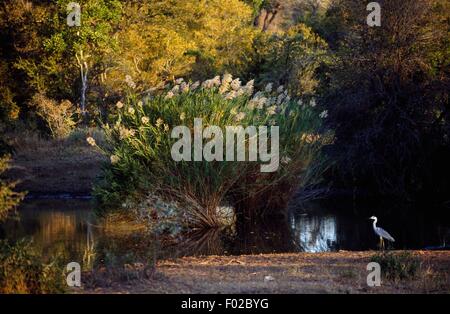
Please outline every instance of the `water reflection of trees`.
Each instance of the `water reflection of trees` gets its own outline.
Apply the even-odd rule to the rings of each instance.
[[[232,229],[220,229],[216,228],[200,230],[186,234],[181,242],[175,245],[178,255],[214,255],[229,254],[233,255],[242,254],[272,253],[279,252],[289,252],[298,250],[296,244],[289,226],[288,220],[284,218],[277,218],[254,223],[239,223]]]
[[[391,232],[396,240],[394,247],[398,249],[407,248],[422,248],[426,246],[436,247],[449,244],[450,234],[448,220],[445,211],[437,216],[410,210],[402,211],[392,207],[389,213],[383,210],[386,206],[363,207],[355,212],[349,210],[350,207],[336,208],[336,204],[329,205],[330,211],[325,205],[304,207],[293,211],[287,220],[282,217],[263,220],[249,223],[241,222],[232,229],[211,229],[199,230],[183,235],[179,243],[163,243],[154,250],[155,240],[133,229],[125,228],[127,233],[117,232],[118,226],[112,225],[113,233],[95,226],[95,217],[87,204],[79,201],[72,204],[65,201],[39,202],[33,201],[29,206],[25,205],[20,210],[18,215],[20,219],[11,219],[0,225],[0,238],[19,239],[27,235],[33,238],[36,248],[42,251],[43,256],[58,255],[69,261],[78,261],[86,268],[92,267],[95,263],[106,264],[110,263],[120,265],[125,263],[145,260],[149,261],[156,255],[160,258],[191,255],[251,254],[299,251],[317,252],[342,249],[351,250],[376,249],[377,240],[367,216],[374,214],[382,218],[382,226]]]
[[[87,227],[86,238],[86,246],[84,250],[83,257],[83,264],[86,269],[92,269],[94,264],[96,254],[95,243],[95,238],[92,224],[88,223]]]
[[[302,250],[309,252],[319,252],[335,250],[337,247],[337,228],[336,217],[332,216],[305,216],[291,217],[291,226],[294,233],[299,240],[299,244]]]
[[[237,225],[237,237],[236,248],[239,252],[243,252],[247,254],[268,253],[278,253],[296,251],[298,248],[288,221],[287,217],[273,217],[248,224],[243,224]]]
[[[73,202],[65,200],[35,200],[31,202],[23,202],[17,216],[1,225],[2,233],[2,237],[15,241],[24,237],[32,238],[35,248],[39,250],[44,258],[53,258],[57,256],[66,260],[81,262],[82,255],[88,246],[88,242],[92,248],[93,237],[93,233],[90,234],[91,240],[86,240],[88,224],[92,221],[91,210],[86,210],[90,203],[81,201]]]
[[[207,228],[209,229],[198,230],[185,234],[180,241],[172,245],[168,245],[164,248],[167,249],[166,253],[173,254],[177,256],[198,255],[219,255],[226,254],[225,238],[228,231],[218,228]]]

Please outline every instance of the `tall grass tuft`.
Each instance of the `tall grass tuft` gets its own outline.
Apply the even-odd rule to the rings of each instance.
[[[231,75],[225,74],[222,79],[218,76],[202,83],[184,82],[181,78],[161,91],[145,96],[129,93],[123,103],[119,102],[112,122],[103,126],[108,144],[100,148],[92,139],[88,139],[90,144],[99,148],[110,157],[110,163],[105,165],[103,179],[96,187],[94,193],[101,203],[115,206],[131,199],[138,200],[150,195],[175,206],[188,225],[195,227],[222,225],[217,208],[230,205],[238,212],[255,215],[283,210],[295,189],[300,186],[309,184],[317,179],[309,171],[314,162],[319,159],[321,146],[332,140],[331,135],[320,133],[322,119],[326,113],[318,114],[313,99],[292,99],[282,86],[274,90],[271,83],[262,91],[254,92],[253,80],[242,86],[239,79],[232,79]],[[171,128],[181,125],[186,126],[193,132],[195,118],[202,118],[203,128],[214,125],[219,127],[225,136],[225,126],[279,126],[280,142],[280,166],[276,172],[264,173],[260,171],[261,159],[255,162],[245,161],[174,161],[171,155],[171,147],[178,139],[171,138]],[[246,146],[248,155],[248,141],[247,137]]]
[[[64,292],[64,284],[63,267],[59,265],[57,260],[47,264],[42,261],[38,253],[34,251],[31,241],[23,239],[15,243],[11,243],[5,240],[0,240],[0,293],[40,294],[45,293],[60,293]]]

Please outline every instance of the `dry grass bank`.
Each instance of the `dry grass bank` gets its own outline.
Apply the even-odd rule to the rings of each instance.
[[[156,273],[150,274],[143,270],[142,276],[130,281],[111,281],[105,286],[86,286],[80,290],[72,291],[76,293],[259,293],[450,293],[450,251],[412,251],[413,255],[419,258],[421,266],[415,278],[404,280],[382,280],[382,287],[368,287],[366,283],[366,277],[368,273],[366,266],[375,252],[367,252],[306,253],[272,254],[234,256],[185,257],[173,260],[165,260],[158,263]]]
[[[100,173],[101,162],[106,159],[101,154],[86,143],[86,138],[87,134],[92,135],[101,141],[102,134],[95,130],[87,130],[76,130],[68,138],[57,140],[53,140],[45,139],[34,134],[28,133],[11,136],[8,142],[14,149],[14,153],[12,157],[12,166],[6,175],[11,179],[20,181],[17,187],[18,190],[24,191],[28,191],[30,195],[56,195],[60,194],[79,195],[90,195],[94,180]]]

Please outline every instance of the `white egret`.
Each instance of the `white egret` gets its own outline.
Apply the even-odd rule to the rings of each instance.
[[[377,217],[373,216],[372,217],[368,218],[373,220],[373,227],[374,231],[380,238],[380,248],[384,249],[384,239],[387,239],[388,241],[395,242],[395,240],[388,232],[381,228],[376,226],[377,221]]]

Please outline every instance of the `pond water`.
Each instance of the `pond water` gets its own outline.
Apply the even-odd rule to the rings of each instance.
[[[418,210],[390,205],[346,205],[342,202],[322,203],[308,204],[291,210],[289,217],[251,225],[239,225],[231,230],[210,230],[202,232],[195,232],[185,237],[179,244],[163,247],[161,255],[169,256],[225,254],[252,254],[278,252],[293,252],[297,251],[316,252],[343,250],[368,250],[377,248],[378,238],[374,235],[371,222],[368,217],[375,215],[379,218],[378,225],[387,230],[397,240],[390,248],[401,249],[417,249],[447,247],[450,243],[450,223],[448,210],[436,209]],[[127,258],[131,261],[138,256],[144,256],[152,245],[140,234],[128,234],[124,236],[112,236],[105,232],[96,218],[90,200],[76,199],[26,200],[19,209],[16,217],[12,217],[0,226],[0,238],[15,240],[25,237],[32,238],[34,245],[45,256],[61,255],[72,261],[83,261],[83,265],[91,265],[94,259],[110,263],[120,256],[122,261]]]

